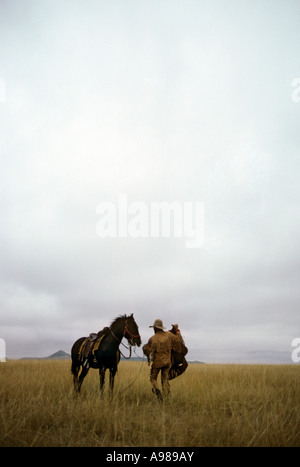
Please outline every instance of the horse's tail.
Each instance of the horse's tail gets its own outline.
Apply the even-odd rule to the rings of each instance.
[[[71,373],[74,375],[72,376],[77,376],[79,368],[77,364],[73,361],[72,360],[71,369]]]
[[[84,337],[79,339],[73,344],[71,351],[72,364],[71,365],[71,373],[75,376],[77,376],[80,366],[79,357],[79,352],[81,345],[85,338]]]
[[[79,368],[79,364],[77,354],[74,353],[72,348],[71,358],[72,358],[71,368],[71,372],[75,378],[78,374]]]

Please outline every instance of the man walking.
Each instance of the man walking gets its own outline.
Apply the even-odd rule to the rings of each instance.
[[[157,379],[160,371],[161,373],[161,379],[163,395],[165,396],[169,394],[170,390],[169,379],[169,372],[171,365],[171,354],[172,350],[178,352],[182,351],[182,347],[183,341],[178,326],[176,335],[168,331],[166,332],[161,319],[156,319],[153,325],[148,327],[154,327],[154,335],[149,340],[147,344],[143,346],[143,351],[148,359],[148,364],[150,364],[150,355],[152,358],[152,365],[150,373],[150,381],[152,385],[152,390],[161,401],[163,399],[162,394],[157,385]]]

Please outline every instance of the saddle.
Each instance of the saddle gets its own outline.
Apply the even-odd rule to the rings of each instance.
[[[92,357],[95,362],[95,351],[98,350],[103,339],[109,332],[109,328],[106,327],[97,333],[90,333],[90,335],[84,339],[81,345],[78,353],[79,355],[79,361],[83,363],[85,365],[87,364],[90,356],[92,356]]]
[[[171,352],[171,367],[169,371],[169,380],[171,380],[179,376],[185,371],[188,366],[188,364],[185,358],[185,356],[188,352],[188,350],[184,343],[183,339],[182,341],[181,346],[181,351],[177,352],[173,350]],[[168,332],[170,332],[176,335],[178,331],[178,325],[176,324],[172,325],[172,329]]]

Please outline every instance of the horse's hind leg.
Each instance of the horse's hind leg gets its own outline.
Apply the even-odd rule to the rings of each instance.
[[[105,367],[101,367],[99,370],[100,387],[100,394],[102,398],[103,396],[104,387],[105,377],[105,373],[106,369]]]
[[[83,381],[87,374],[89,370],[89,367],[84,366],[80,367],[82,368],[77,382],[77,391],[80,392],[81,386],[83,382]]]
[[[110,389],[111,395],[113,394],[114,384],[114,380],[117,369],[117,368],[112,367],[114,368],[110,368]]]
[[[75,390],[79,393],[81,388],[82,383],[89,370],[89,368],[80,365],[80,363],[73,361],[72,364],[71,371],[73,375],[73,381]],[[79,375],[79,373],[81,367],[81,371]]]
[[[80,367],[76,362],[72,361],[71,371],[73,375],[73,379],[74,387],[78,392],[78,375]]]

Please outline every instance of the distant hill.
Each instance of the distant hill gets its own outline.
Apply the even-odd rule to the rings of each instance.
[[[23,360],[51,360],[58,359],[60,360],[69,359],[67,360],[71,359],[71,355],[70,354],[63,351],[64,350],[60,350],[56,352],[47,357],[24,357],[20,359]]]
[[[205,362],[196,360],[192,361],[189,361],[188,359],[188,363],[191,364],[205,364]]]
[[[47,359],[71,359],[71,355],[70,354],[63,351],[64,350],[60,350],[47,357],[44,358]]]

